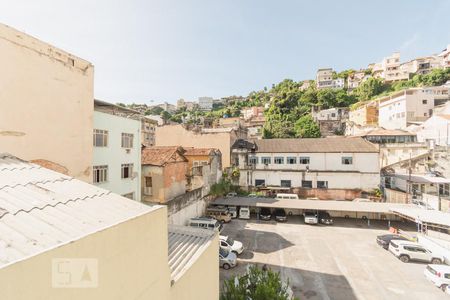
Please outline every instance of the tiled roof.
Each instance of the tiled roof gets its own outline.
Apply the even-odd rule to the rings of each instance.
[[[214,152],[214,151],[218,151],[217,149],[213,148],[200,148],[188,147],[184,147],[182,148],[186,151],[183,154],[186,156],[207,156]]]
[[[370,131],[363,134],[361,135],[364,136],[414,136],[417,134],[402,130],[391,130],[385,129],[379,128],[381,129],[375,129]]]
[[[163,166],[168,163],[172,162],[183,161],[187,161],[187,159],[183,156],[181,148],[176,146],[155,146],[153,147],[145,147],[142,151],[141,159],[142,165],[146,165]]]
[[[379,153],[378,146],[377,146],[361,138],[357,137],[348,138],[344,137],[333,137],[329,138],[322,138],[278,139],[262,139],[253,141],[256,145],[256,152],[265,153],[342,153],[340,152],[349,153],[355,152],[356,153]]]
[[[74,241],[91,234],[160,208],[160,206],[147,206],[112,193],[108,191],[70,177],[21,160],[8,154],[0,154],[0,268],[46,251],[58,246]]]
[[[171,272],[171,277],[173,281],[175,281],[180,278],[187,269],[191,266],[210,244],[216,233],[211,230],[182,226],[169,225],[168,244],[169,249],[168,252],[169,265]]]

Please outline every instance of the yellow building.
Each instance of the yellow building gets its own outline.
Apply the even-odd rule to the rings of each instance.
[[[168,227],[166,206],[149,206],[133,201],[97,187],[6,154],[1,154],[0,160],[0,287],[2,300],[101,299],[133,299],[206,300],[219,298],[218,235],[212,231],[182,227]]]
[[[374,101],[369,103],[362,105],[361,106],[349,112],[349,121],[357,125],[366,126],[376,126],[378,123],[378,102]]]
[[[91,171],[93,150],[92,139],[93,117],[93,76],[94,68],[92,64],[86,61],[5,25],[0,24],[0,63],[2,70],[0,77],[0,148],[2,152],[9,152],[28,160],[32,160],[44,166],[88,182],[92,181]]]

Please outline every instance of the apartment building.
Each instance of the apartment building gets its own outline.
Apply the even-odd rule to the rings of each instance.
[[[247,131],[243,129],[236,129],[231,127],[227,128],[190,128],[178,124],[176,125],[169,125],[157,127],[156,132],[156,146],[169,146],[178,145],[182,147],[211,148],[219,149],[222,154],[222,164],[224,168],[229,167],[231,162],[230,155],[230,151],[231,147],[236,140],[240,138],[247,138]]]
[[[214,101],[212,97],[199,97],[198,100],[199,109],[203,111],[208,111],[212,110]]]
[[[428,92],[427,89],[417,88],[404,90],[390,96],[377,99],[379,103],[379,116],[378,120],[379,126],[388,129],[406,129],[411,124],[427,120],[432,114],[434,106],[434,97],[433,93]]]
[[[155,144],[155,137],[156,127],[158,126],[158,122],[157,121],[146,116],[142,116],[141,119],[141,141],[142,145],[147,147],[154,146]]]
[[[93,160],[93,183],[98,186],[133,200],[141,201],[141,195],[140,179],[141,167],[141,116],[138,112],[99,100],[95,100],[94,113],[94,119],[93,142],[94,149]]]
[[[450,66],[450,44],[448,45],[447,45],[446,49],[445,49],[439,54],[437,55],[442,59],[441,63],[443,68],[449,68]]]
[[[389,82],[409,79],[410,70],[409,66],[403,67],[400,61],[400,52],[395,52],[390,56],[386,57],[382,60],[381,67],[382,71],[381,76],[387,82]]]
[[[412,67],[411,72],[416,74],[423,75],[430,73],[433,69],[440,68],[442,68],[443,59],[441,57],[433,55],[433,56],[422,57],[416,58],[411,61],[412,65]]]
[[[374,101],[361,105],[355,109],[350,110],[349,115],[349,122],[362,126],[377,126],[378,124],[378,103]]]
[[[254,117],[259,117],[264,116],[264,107],[263,107],[253,106],[255,107],[250,107],[242,109],[241,112],[242,115],[245,121],[252,119]]]
[[[345,84],[345,80],[343,78],[339,78],[333,79],[333,74],[334,72],[332,68],[322,68],[324,69],[319,69],[316,74],[316,84],[318,89],[329,88],[337,89],[342,88],[344,88]]]
[[[1,212],[0,217],[0,254],[0,287],[3,299],[25,300],[32,299],[93,299],[156,299],[179,300],[219,299],[219,289],[218,234],[207,230],[168,225],[167,207],[158,205],[148,206],[125,198],[98,187],[25,161],[11,155],[1,154],[0,159],[0,191],[4,196],[0,197]]]
[[[322,136],[327,136],[339,134],[343,133],[345,130],[345,123],[348,118],[349,108],[331,108],[329,109],[321,110],[317,110],[313,109],[311,114],[315,122],[318,123],[320,130]]]
[[[93,117],[93,80],[94,68],[91,63],[3,24],[0,24],[0,64],[3,70],[0,82],[0,152],[9,152],[46,167],[69,175],[87,182],[92,182],[92,158],[93,154],[92,139]]]
[[[349,75],[347,79],[347,90],[350,92],[358,87],[359,87],[360,84],[369,78],[370,78],[370,75],[366,75],[364,71],[359,71]]]
[[[183,154],[184,150],[180,147],[173,146],[159,147],[146,147],[142,149],[142,200],[148,202],[159,203],[163,204],[180,195],[186,193],[188,169],[188,160]]]
[[[434,145],[445,146],[450,146],[450,114],[440,114],[438,115],[434,115],[427,120],[416,129],[417,137],[420,142],[433,141]]]
[[[252,187],[274,187],[316,189],[341,189],[371,191],[379,185],[379,153],[378,146],[359,138],[334,137],[333,138],[281,139],[267,139],[251,141],[239,140],[232,146],[233,164],[240,169],[239,185],[245,188]]]

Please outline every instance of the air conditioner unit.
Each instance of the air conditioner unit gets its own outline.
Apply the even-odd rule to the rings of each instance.
[[[152,187],[145,187],[144,190],[144,195],[146,195],[151,196],[152,194]]]

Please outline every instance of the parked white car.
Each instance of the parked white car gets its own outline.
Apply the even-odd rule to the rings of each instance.
[[[430,264],[425,268],[424,273],[425,277],[429,280],[436,286],[440,288],[445,292],[446,288],[450,285],[450,266],[437,264],[438,265],[432,264]]]
[[[237,253],[235,254],[240,254],[243,252],[244,248],[242,243],[238,241],[234,240],[228,236],[219,236],[220,241],[220,245],[222,248],[231,249],[231,251]]]
[[[239,218],[242,219],[250,219],[250,208],[246,206],[242,206],[239,211]]]
[[[307,211],[305,212],[304,213],[304,222],[307,224],[318,224],[318,215],[316,213]]]
[[[231,251],[221,248],[219,248],[219,265],[226,270],[227,270],[237,265],[237,258],[236,254]]]
[[[403,262],[406,263],[412,260],[427,262],[434,264],[441,264],[443,261],[443,257],[439,255],[434,254],[430,251],[422,246],[416,243],[408,241],[398,240],[391,240],[389,247],[389,251],[391,252],[398,258]]]

